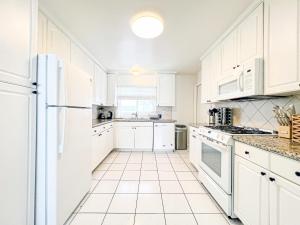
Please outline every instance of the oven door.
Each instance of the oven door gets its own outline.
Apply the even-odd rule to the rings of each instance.
[[[201,157],[200,166],[204,172],[214,180],[227,194],[231,194],[232,190],[231,185],[231,146],[224,145],[221,143],[216,142],[203,136],[201,138]]]

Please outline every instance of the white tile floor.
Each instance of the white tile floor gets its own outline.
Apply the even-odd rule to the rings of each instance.
[[[240,224],[235,221],[229,221],[209,194],[198,180],[194,169],[189,162],[188,157],[188,151],[178,151],[174,153],[124,152],[112,152],[98,167],[93,174],[93,180],[90,192],[85,199],[72,216],[67,224],[74,225],[219,225]]]

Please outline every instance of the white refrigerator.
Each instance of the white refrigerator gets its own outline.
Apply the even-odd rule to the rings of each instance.
[[[70,216],[75,208],[89,191],[91,179],[91,139],[90,130],[92,126],[92,79],[90,75],[70,64],[64,64],[56,55],[50,54],[38,55],[38,110],[37,133],[37,166],[36,201],[36,225],[63,225]]]

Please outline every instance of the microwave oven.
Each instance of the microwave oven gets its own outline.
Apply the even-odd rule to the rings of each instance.
[[[263,84],[264,80],[263,73],[264,75],[263,68],[263,59],[257,58],[248,61],[245,63],[230,75],[217,82],[217,100],[226,100],[240,98],[263,95]]]

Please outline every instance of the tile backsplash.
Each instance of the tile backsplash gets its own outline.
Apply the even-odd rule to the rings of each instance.
[[[296,113],[300,113],[300,95],[296,95],[294,96],[286,97],[263,100],[245,101],[243,102],[237,101],[223,102],[211,104],[201,104],[200,109],[205,111],[200,114],[203,115],[207,115],[205,118],[200,118],[199,122],[204,123],[208,123],[208,114],[207,113],[210,108],[217,107],[228,107],[233,108],[233,124],[237,126],[244,126],[257,128],[271,130],[277,130],[278,125],[276,120],[274,117],[272,110],[275,105],[283,106],[287,106],[294,103],[296,109]]]
[[[115,118],[116,116],[116,112],[117,108],[115,107],[101,106],[93,105],[92,108],[92,118],[96,120],[99,114],[99,109],[102,108],[105,110],[103,111],[112,111],[114,115]],[[162,114],[162,119],[172,119],[173,115],[172,111],[172,107],[157,107],[156,109],[156,113]]]

